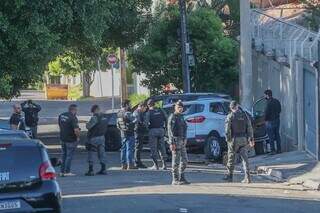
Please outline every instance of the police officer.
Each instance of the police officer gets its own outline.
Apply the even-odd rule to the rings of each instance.
[[[96,151],[99,161],[100,161],[101,169],[97,174],[100,175],[106,175],[106,163],[105,142],[105,135],[107,128],[108,123],[107,119],[103,117],[103,115],[100,111],[100,107],[97,105],[93,105],[91,109],[91,112],[93,115],[89,121],[86,125],[86,127],[88,130],[87,138],[88,136],[88,141],[86,145],[88,152],[88,157],[89,169],[87,173],[84,175],[89,176],[94,176],[93,165],[93,156]]]
[[[68,109],[68,112],[63,113],[59,115],[58,122],[60,129],[60,137],[62,148],[62,156],[61,175],[62,177],[66,176],[70,176],[73,174],[71,173],[70,172],[71,168],[71,164],[73,157],[75,151],[80,140],[80,130],[77,117],[76,115],[77,113],[77,105],[73,104],[71,104]]]
[[[183,103],[179,100],[175,105],[175,109],[174,113],[169,116],[168,123],[168,132],[170,148],[172,152],[172,185],[177,185],[190,184],[185,178],[184,172],[187,166],[188,161],[186,147],[186,141],[187,125],[182,114],[183,110]]]
[[[25,120],[26,126],[28,126],[30,129],[32,133],[32,138],[37,138],[37,128],[39,119],[38,114],[41,110],[41,106],[35,103],[31,100],[27,100],[29,101],[26,101],[21,104],[22,110],[24,112],[25,116]]]
[[[139,104],[137,109],[135,110],[133,114],[135,121],[135,166],[139,168],[148,168],[142,163],[141,158],[141,154],[143,147],[143,139],[147,131],[146,132],[146,128],[144,124],[144,117],[146,110],[147,106],[146,103],[143,102]]]
[[[131,169],[137,169],[134,164],[134,145],[135,147],[134,128],[135,126],[133,114],[131,112],[130,100],[125,100],[122,104],[122,109],[119,111],[117,121],[117,125],[119,129],[121,132],[122,141],[121,154],[121,158],[122,170]]]
[[[245,173],[245,177],[242,183],[251,183],[248,158],[248,144],[252,147],[254,146],[253,134],[253,130],[252,126],[251,121],[245,113],[239,109],[239,104],[235,101],[230,102],[230,108],[231,112],[228,115],[226,119],[225,126],[226,138],[228,146],[228,158],[227,169],[228,173],[223,179],[229,182],[233,182],[233,174],[235,161],[235,157],[236,153],[239,153],[243,163]]]
[[[148,132],[149,141],[151,152],[151,158],[154,164],[152,168],[151,169],[155,170],[159,170],[158,160],[158,154],[160,154],[160,156],[162,163],[162,169],[165,170],[167,169],[166,164],[167,154],[164,140],[165,132],[166,115],[164,111],[158,108],[155,108],[155,104],[153,100],[149,99],[148,104],[149,109],[146,113],[145,120],[145,124],[148,129],[149,133]]]
[[[22,115],[21,112],[21,106],[18,104],[14,104],[13,107],[13,112],[10,118],[9,123],[10,124],[10,128],[14,130],[21,130],[25,131],[26,129],[25,120]]]

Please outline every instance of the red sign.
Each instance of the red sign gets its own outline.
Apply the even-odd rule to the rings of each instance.
[[[109,56],[108,54],[107,60],[110,65],[113,65],[118,62],[116,61],[118,60],[115,54],[110,54]]]

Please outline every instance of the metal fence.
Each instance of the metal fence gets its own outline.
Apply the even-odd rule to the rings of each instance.
[[[262,51],[265,55],[274,57],[278,62],[290,64],[293,58],[298,57],[302,58],[307,61],[312,62],[316,62],[318,58],[318,42],[320,39],[320,32],[316,33],[309,30],[298,25],[285,21],[280,18],[275,18],[266,14],[259,10],[253,9],[251,14],[251,18],[252,36],[254,48],[258,51]]]

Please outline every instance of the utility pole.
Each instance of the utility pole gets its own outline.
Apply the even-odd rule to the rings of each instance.
[[[241,0],[240,7],[240,28],[241,32],[240,39],[241,37],[240,58],[241,67],[240,78],[240,97],[241,103],[246,109],[251,109],[253,102],[253,94],[252,90],[253,86],[252,84],[253,80],[252,73],[252,42],[250,24],[250,16],[251,12],[250,5],[250,0]]]
[[[180,16],[181,43],[182,61],[183,82],[183,89],[185,93],[190,93],[190,75],[189,62],[187,52],[187,39],[188,35],[187,30],[187,19],[186,8],[186,4],[185,0],[179,0]]]
[[[121,100],[122,102],[127,99],[128,99],[127,86],[126,69],[126,57],[125,50],[124,48],[120,48],[120,63],[121,87]]]

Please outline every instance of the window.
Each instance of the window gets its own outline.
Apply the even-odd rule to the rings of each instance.
[[[228,114],[230,111],[230,102],[223,102],[222,104],[224,108],[226,114]]]
[[[211,103],[210,106],[210,112],[218,114],[224,115],[226,114],[223,106],[221,103]]]

